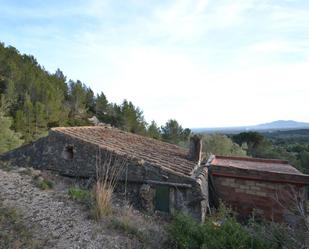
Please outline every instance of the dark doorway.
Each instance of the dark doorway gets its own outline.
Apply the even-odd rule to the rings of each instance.
[[[158,186],[156,187],[155,204],[155,209],[164,212],[169,212],[169,204],[170,192],[169,187],[165,186]]]

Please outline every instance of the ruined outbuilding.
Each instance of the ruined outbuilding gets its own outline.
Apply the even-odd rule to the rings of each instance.
[[[125,158],[128,163],[119,178],[120,186],[134,205],[139,206],[148,212],[159,211],[172,213],[178,210],[189,214],[197,220],[203,221],[208,207],[208,178],[206,166],[200,167],[201,156],[199,142],[194,141],[197,147],[192,147],[189,156],[187,150],[174,145],[150,138],[122,131],[107,125],[78,127],[64,127],[51,129],[48,136],[40,139],[33,143],[17,149],[6,154],[3,158],[7,160],[13,160],[18,166],[30,166],[40,169],[46,169],[56,171],[64,175],[87,178],[96,178],[98,161],[103,162],[108,152],[116,156]]]
[[[306,212],[306,186],[309,185],[309,176],[302,173],[286,161],[282,160],[264,159],[241,157],[212,156],[208,162],[214,184],[215,193],[211,193],[233,207],[241,217],[249,217],[254,212],[264,218],[277,221],[290,221],[294,219],[294,214],[302,212]]]

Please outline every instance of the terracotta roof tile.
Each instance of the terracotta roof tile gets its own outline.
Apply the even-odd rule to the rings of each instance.
[[[181,174],[189,176],[194,168],[195,167],[195,163],[187,159],[186,160],[187,150],[174,145],[150,138],[122,131],[118,129],[107,126],[85,126],[83,127],[64,127],[52,128],[52,131],[57,132],[100,146],[100,147],[122,155],[127,155],[130,157],[144,160],[144,161],[159,167],[165,168]]]

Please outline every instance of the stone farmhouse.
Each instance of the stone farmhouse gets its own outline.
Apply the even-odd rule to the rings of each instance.
[[[119,178],[120,182],[127,185],[127,189],[130,200],[137,206],[143,203],[142,208],[146,208],[150,211],[157,210],[171,213],[175,210],[180,210],[190,214],[197,220],[204,220],[208,206],[207,168],[202,169],[198,168],[199,158],[192,160],[188,159],[187,151],[177,146],[146,137],[126,132],[107,126],[91,126],[83,127],[52,128],[47,137],[42,138],[33,143],[20,148],[5,155],[3,159],[14,160],[15,164],[27,167],[27,165],[40,169],[49,169],[64,175],[77,177],[92,178],[96,177],[97,161],[105,162],[107,153],[112,153],[117,156],[125,158],[128,162],[127,167]]]
[[[250,215],[254,209],[263,214],[266,218],[280,220],[288,218],[288,210],[293,204],[293,196],[299,201],[305,209],[305,194],[306,188],[309,184],[309,176],[303,174],[285,161],[247,158],[243,157],[232,157],[212,156],[208,161],[202,160],[202,141],[196,136],[192,136],[189,150],[174,145],[150,138],[122,131],[107,125],[97,126],[52,128],[48,136],[3,155],[1,160],[9,160],[20,166],[52,170],[64,175],[85,178],[97,178],[98,164],[108,161],[107,154],[125,160],[126,165],[119,175],[119,191],[123,191],[132,204],[149,212],[157,211],[172,213],[178,210],[189,214],[197,220],[203,221],[212,207],[217,207],[219,198],[229,204],[243,216]]]

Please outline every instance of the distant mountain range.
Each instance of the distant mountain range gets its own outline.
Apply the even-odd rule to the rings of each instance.
[[[264,131],[283,130],[305,129],[309,129],[309,123],[293,121],[294,120],[276,120],[278,121],[251,126],[229,127],[206,128],[193,128],[192,131],[196,133],[211,133],[215,132],[230,133],[236,133],[244,131],[261,131],[266,132]]]

